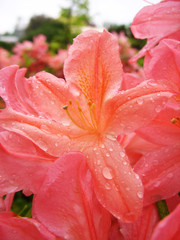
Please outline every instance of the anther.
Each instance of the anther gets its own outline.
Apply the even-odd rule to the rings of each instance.
[[[64,105],[63,108],[65,110],[69,109],[68,108],[68,105]]]
[[[171,121],[171,123],[177,126],[178,127],[180,127],[180,118],[178,117],[174,118],[172,118]]]

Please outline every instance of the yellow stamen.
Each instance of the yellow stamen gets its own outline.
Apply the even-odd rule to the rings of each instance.
[[[62,109],[66,110],[67,114],[74,124],[78,126],[79,128],[86,129],[84,128],[80,125],[78,124],[76,120],[74,120],[74,119],[69,112],[68,107],[68,105],[66,105],[62,107],[64,108]]]

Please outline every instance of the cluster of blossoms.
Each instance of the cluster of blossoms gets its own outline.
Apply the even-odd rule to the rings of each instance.
[[[14,46],[13,50],[13,54],[11,54],[6,50],[2,48],[0,48],[0,69],[7,66],[15,64],[19,65],[21,67],[26,67],[28,70],[27,76],[32,75],[39,71],[46,70],[50,71],[58,77],[64,77],[63,72],[63,66],[64,62],[67,57],[68,53],[68,51],[64,49],[59,49],[57,54],[53,56],[49,50],[49,45],[46,41],[46,37],[42,34],[35,37],[34,36],[33,42],[29,41],[23,41],[22,43],[18,43]]]
[[[40,71],[45,70],[52,73],[57,77],[64,78],[63,69],[64,62],[68,55],[68,50],[63,49],[59,49],[57,54],[53,56],[49,49],[49,45],[46,41],[46,37],[42,34],[35,37],[34,38],[33,42],[29,41],[25,41],[21,43],[17,43],[12,50],[14,54],[10,54],[6,49],[0,48],[0,69],[10,65],[14,65],[15,64],[21,67],[26,67],[27,69],[26,75],[31,76]],[[134,75],[134,77],[143,77],[143,71],[141,67],[136,63],[129,63],[129,59],[135,55],[137,51],[137,49],[131,47],[129,40],[122,31],[120,34],[114,32],[113,34],[116,38],[119,45],[119,52],[122,64],[123,64],[123,71]],[[68,48],[71,46],[69,44]]]
[[[3,240],[9,240],[13,239],[44,240],[66,239],[73,240],[167,240],[180,238],[180,209],[178,193],[180,189],[180,50],[180,1],[174,0],[167,0],[144,8],[136,16],[131,27],[135,37],[148,39],[147,44],[131,61],[135,61],[140,57],[145,56],[144,63],[144,78],[131,76],[123,71],[116,37],[104,30],[103,32],[89,31],[80,34],[69,49],[68,56],[64,64],[64,80],[45,72],[40,72],[28,79],[24,77],[26,70],[13,66],[5,68],[0,71],[0,94],[1,98],[0,125],[0,167],[0,193],[2,197],[0,207],[0,235]],[[34,194],[32,208],[32,218],[20,217],[9,211],[13,198],[14,193],[21,190],[27,195]],[[166,201],[170,214],[161,220],[155,203]]]

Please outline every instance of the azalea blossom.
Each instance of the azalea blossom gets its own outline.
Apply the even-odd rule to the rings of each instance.
[[[2,110],[0,114],[1,134],[3,141],[1,150],[4,155],[1,173],[2,177],[9,180],[12,185],[20,188],[24,185],[32,191],[38,191],[36,185],[36,178],[42,180],[48,168],[55,159],[68,152],[75,151],[80,151],[85,154],[88,166],[92,174],[94,190],[100,203],[116,217],[124,221],[134,221],[140,216],[143,203],[143,186],[139,177],[134,171],[124,150],[117,140],[117,135],[130,133],[147,124],[156,116],[172,95],[170,86],[166,82],[149,80],[143,82],[135,87],[125,91],[120,89],[123,75],[118,46],[115,38],[106,31],[102,33],[94,31],[87,31],[78,36],[69,50],[69,54],[64,67],[65,81],[45,72],[41,72],[28,79],[23,78],[24,70],[19,70],[15,65],[0,71],[1,90],[0,94],[6,103],[6,108]],[[23,171],[31,172],[27,181],[22,182]],[[25,159],[27,150],[31,158],[22,163],[21,158]],[[13,133],[13,144],[8,147],[9,137]],[[16,137],[25,147],[25,153],[19,146]],[[36,169],[36,163],[39,167],[37,174],[33,169],[33,175],[31,168]],[[22,166],[18,177],[17,166]],[[34,150],[29,152],[26,144]],[[12,154],[17,156],[14,164]],[[28,169],[25,168],[28,163]]]
[[[135,17],[132,24],[131,23],[131,28],[133,35],[137,38],[143,39],[147,38],[147,44],[140,51],[136,56],[131,59],[132,63],[133,62],[142,57],[146,54],[146,52],[153,48],[155,45],[159,43],[159,41],[165,38],[172,39],[180,40],[180,1],[178,0],[169,0],[165,1],[161,1],[160,3],[147,6],[140,10],[138,14]]]
[[[180,91],[179,87],[180,81],[180,75],[179,71],[180,63],[180,54],[179,41],[168,39],[160,41],[160,44],[150,51],[145,58],[144,69],[146,76],[155,80],[162,79],[171,82],[174,86],[175,95],[169,99],[168,105],[161,111],[151,123],[140,129],[136,133],[149,142],[150,142],[159,146],[158,148],[146,154],[139,160],[135,166],[135,170],[141,177],[145,189],[144,200],[145,205],[152,203],[159,200],[168,198],[173,196],[179,192],[180,186],[179,180],[180,174],[180,163],[179,159],[180,151],[180,120],[178,120],[180,116],[180,100],[179,102]]]

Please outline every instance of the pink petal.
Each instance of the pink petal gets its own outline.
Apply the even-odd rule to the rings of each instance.
[[[142,83],[135,87],[125,91],[121,91],[118,95],[106,102],[106,104],[103,112],[104,118],[104,122],[107,126],[107,132],[113,132],[117,134],[127,133],[132,132],[143,126],[148,124],[163,108],[167,101],[172,95],[171,91],[171,84],[167,83],[162,81],[157,82],[151,81],[146,81]]]
[[[46,228],[35,220],[30,219],[26,218],[22,218],[18,216],[17,217],[12,213],[8,212],[6,213],[1,213],[0,216],[0,233],[1,239],[6,240],[41,240],[55,240],[56,238],[49,232],[48,232]]]
[[[60,79],[47,72],[41,72],[32,77],[31,76],[28,80],[28,89],[31,101],[36,110],[43,116],[57,121],[63,122],[69,122],[69,120],[68,116],[63,108],[64,105],[68,104],[68,100],[72,100],[72,95],[69,90],[67,84],[64,79]]]
[[[180,186],[179,177],[180,179],[180,163],[179,158],[180,150],[179,146],[170,146],[168,147],[164,147],[157,150],[153,152],[148,153],[137,162],[134,168],[135,172],[138,173],[142,180],[145,189],[144,196],[144,204],[147,205],[157,201],[171,197],[179,192]]]
[[[145,139],[153,143],[161,145],[174,145],[180,143],[180,129],[176,125],[171,123],[172,118],[180,116],[180,110],[176,110],[172,108],[168,107],[165,108],[165,109],[160,112],[157,116],[151,123],[144,127],[143,127],[137,131],[138,134]]]
[[[47,228],[57,236],[73,240],[80,239],[84,240],[107,239],[108,233],[110,226],[110,215],[98,202],[92,190],[91,175],[86,167],[82,153],[70,153],[58,159],[49,171],[43,185],[35,198],[33,208],[33,216],[40,220]]]
[[[174,84],[179,84],[180,82],[180,70],[179,72],[180,66],[180,52],[179,41],[168,39],[164,40],[162,40],[158,46],[153,49],[146,55],[144,65],[144,70],[147,78],[151,78],[155,80],[164,79],[176,83]]]
[[[121,85],[122,77],[122,67],[121,62],[119,56],[119,49],[116,38],[105,30],[101,33],[96,31],[87,31],[79,35],[74,41],[73,45],[70,47],[68,59],[65,61],[64,70],[65,76],[68,83],[71,84],[71,87],[75,87],[81,91],[88,101],[95,103],[96,109],[98,113],[104,99],[111,95],[116,94]]]
[[[148,38],[148,40],[147,44],[133,60],[134,61],[143,56],[147,50],[149,50],[153,47],[163,38],[176,38],[177,33],[179,38],[180,34],[180,5],[179,1],[161,1],[160,3],[145,7],[136,15],[131,26],[131,29],[133,33],[136,38],[142,38],[140,39]]]
[[[125,223],[119,222],[120,231],[124,238],[122,239],[129,240],[150,240],[151,238],[152,233],[155,227],[159,220],[159,216],[155,205],[149,205],[149,206],[144,208],[141,217],[134,223]]]
[[[178,207],[169,215],[161,221],[160,222],[157,226],[152,236],[151,240],[157,240],[161,239],[166,240],[179,240],[180,234],[180,220],[179,222],[180,216],[180,205],[178,205]]]
[[[26,113],[28,112],[32,114],[36,114],[36,112],[33,108],[31,103],[30,105],[28,98],[27,87],[24,76],[26,72],[26,69],[22,69],[18,70],[18,66],[13,65],[15,66],[10,66],[0,70],[0,96],[6,101],[6,105],[20,112]]]
[[[0,152],[1,156],[0,161],[1,168],[0,169],[1,180],[0,183],[1,189],[0,194],[2,195],[23,189],[31,191],[35,194],[39,189],[40,185],[41,185],[47,170],[51,165],[54,158],[49,156],[46,154],[39,151],[37,147],[33,146],[32,142],[16,134],[5,132],[1,132],[0,135],[1,143]],[[9,141],[9,145],[7,144]]]
[[[70,138],[67,136],[69,129],[61,124],[54,121],[47,120],[42,118],[39,118],[32,116],[25,115],[14,111],[10,109],[4,109],[0,114],[0,123],[3,128],[7,130],[12,131],[27,138],[37,145],[40,148],[49,154],[53,155],[54,156],[59,156],[65,152],[65,151],[69,151],[69,146]]]
[[[98,199],[102,205],[112,213],[115,217],[119,218],[123,221],[127,222],[131,222],[137,220],[141,213],[143,200],[143,187],[138,175],[134,173],[134,172],[130,165],[126,155],[124,151],[118,142],[107,139],[103,141],[98,143],[92,147],[90,147],[84,150],[88,157],[87,159],[89,168],[90,168],[93,177],[94,183],[94,188]]]

